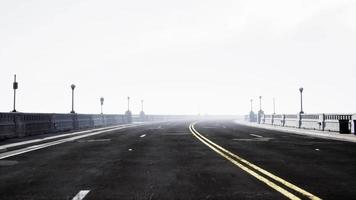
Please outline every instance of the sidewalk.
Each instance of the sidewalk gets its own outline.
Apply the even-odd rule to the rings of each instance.
[[[337,132],[321,131],[316,130],[300,129],[296,128],[288,127],[275,126],[266,124],[261,124],[243,121],[235,120],[234,122],[238,124],[240,124],[252,127],[261,128],[271,130],[280,131],[288,133],[303,135],[305,135],[319,138],[330,139],[334,140],[351,142],[356,143],[356,135],[352,134],[341,134]]]

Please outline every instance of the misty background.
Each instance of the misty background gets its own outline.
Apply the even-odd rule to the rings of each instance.
[[[77,1],[19,0],[11,1],[0,1],[0,112],[12,111],[12,89],[13,75],[18,74],[17,111],[24,112],[68,113],[71,109],[71,91],[70,86],[73,82],[77,87],[75,91],[75,110],[79,113],[100,113],[100,96],[105,98],[104,113],[124,113],[127,108],[127,96],[131,96],[131,110],[135,113],[139,113],[141,99],[145,100],[145,113],[152,114],[246,114],[250,111],[250,98],[255,100],[254,107],[256,112],[258,105],[258,96],[263,96],[263,108],[267,114],[273,111],[273,97],[276,98],[276,113],[297,113],[299,109],[299,87],[304,87],[304,109],[306,113],[356,113],[356,83],[356,1],[324,0],[274,0],[270,1],[258,0],[224,1],[191,0],[171,1],[158,0],[146,1],[142,0],[130,1],[87,0]]]

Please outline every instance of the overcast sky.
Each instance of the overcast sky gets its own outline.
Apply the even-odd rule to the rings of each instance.
[[[145,113],[156,114],[247,114],[250,108],[249,99],[254,98],[256,111],[258,96],[263,96],[263,108],[267,114],[272,112],[272,98],[276,98],[276,113],[297,113],[299,109],[299,87],[304,86],[304,107],[306,113],[356,113],[356,1],[328,0],[233,0],[229,1],[185,0],[174,1],[160,0],[140,0],[126,1],[88,0],[84,1],[66,0],[55,1],[43,0],[1,0],[0,7],[0,112],[12,111],[12,88],[13,74],[17,73],[19,85],[17,110],[24,112],[45,112],[68,113],[71,109],[71,93],[70,84],[77,84],[75,110],[79,113],[100,113],[99,97],[105,97],[104,113],[123,113],[126,109],[126,97],[131,96],[132,111],[137,114],[140,110],[140,100],[145,99]]]

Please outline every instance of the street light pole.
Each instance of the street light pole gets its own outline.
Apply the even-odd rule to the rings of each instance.
[[[128,111],[130,111],[130,97],[127,97],[128,101]]]
[[[141,109],[142,113],[144,109],[144,103],[143,105],[144,101],[145,100],[141,100]]]
[[[259,96],[260,110],[261,112],[262,110],[262,100],[261,102],[262,96]]]
[[[251,107],[251,112],[253,112],[253,99],[250,99]]]
[[[74,113],[73,114],[75,113],[74,108],[74,90],[76,86],[73,84],[71,85],[72,93],[72,109],[70,113]]]
[[[276,114],[275,109],[275,98],[273,98],[273,114],[275,115]]]
[[[16,73],[14,76],[13,88],[14,92],[13,107],[13,111],[11,112],[17,112],[16,109],[16,91],[18,88],[18,82],[16,82]]]
[[[103,114],[103,110],[104,98],[102,97],[100,98],[101,108],[101,114]]]
[[[301,109],[300,114],[304,114],[303,107],[303,90],[305,90],[301,87],[302,88],[299,88],[300,93],[300,97]]]

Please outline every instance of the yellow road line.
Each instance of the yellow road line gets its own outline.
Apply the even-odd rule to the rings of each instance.
[[[189,128],[193,135],[213,150],[239,167],[259,180],[263,182],[287,197],[291,199],[299,199],[299,198],[287,191],[265,178],[248,168],[244,166],[240,163],[235,160],[237,160],[241,162],[255,170],[261,173],[291,189],[300,193],[310,199],[315,200],[320,200],[320,198],[310,193],[279,177],[274,175],[271,173],[257,166],[238,156],[218,145],[214,143],[205,137],[197,131],[194,127],[195,123],[191,123]]]

